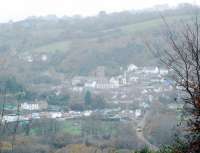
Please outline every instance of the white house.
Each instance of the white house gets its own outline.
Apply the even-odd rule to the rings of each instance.
[[[89,111],[84,111],[83,114],[85,117],[91,116],[92,112],[91,110],[87,110]]]
[[[145,88],[144,90],[140,92],[143,94],[149,93],[148,92]]]
[[[144,102],[142,103],[140,103],[140,107],[146,108],[145,109],[150,107],[148,103]]]
[[[88,81],[83,85],[87,88],[95,88],[96,86],[96,81]]]
[[[149,101],[152,102],[153,100],[153,96],[151,95],[149,95]]]
[[[39,110],[39,104],[38,103],[34,103],[30,104],[28,103],[25,103],[21,104],[21,109],[26,110]]]
[[[18,116],[16,115],[7,115],[3,116],[3,117],[2,121],[5,122],[14,122],[18,120]]]
[[[79,93],[83,92],[83,87],[75,86],[73,88],[72,86],[72,91],[75,92],[79,92]]]
[[[60,112],[51,112],[50,114],[51,118],[61,118],[62,117],[62,113]]]
[[[85,78],[85,77],[80,76],[77,76],[73,77],[71,82],[72,86],[78,86],[83,85],[86,79]]]
[[[118,88],[119,87],[119,83],[116,81],[118,80],[116,80],[113,78],[112,78],[109,80],[108,80],[104,78],[100,79],[97,79],[96,82],[96,89],[111,89]]]
[[[132,81],[137,82],[139,78],[134,76],[132,76],[131,78],[130,76],[130,81]]]
[[[119,88],[119,80],[114,78],[113,76],[109,81],[110,84],[112,84],[114,88]]]
[[[32,56],[27,56],[27,60],[29,63],[33,62],[33,60]]]
[[[48,107],[48,103],[45,101],[39,101],[31,103],[26,103],[26,102],[21,104],[20,108],[24,110],[38,110],[47,109]]]
[[[159,70],[160,74],[161,75],[166,75],[170,72],[166,69],[161,69]]]
[[[158,74],[159,72],[159,71],[158,67],[152,68],[150,67],[146,68],[147,67],[143,68],[143,72],[147,74]]]
[[[132,64],[130,64],[127,69],[127,72],[131,72],[139,69],[138,68],[136,65]]]
[[[43,61],[47,61],[48,58],[46,54],[43,54],[41,57],[42,62]]]
[[[135,114],[136,119],[137,118],[141,116],[142,114],[142,113],[141,109],[136,109]]]

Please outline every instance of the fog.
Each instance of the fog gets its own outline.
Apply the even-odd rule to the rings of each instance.
[[[0,22],[6,22],[10,20],[16,21],[21,20],[28,17],[29,16],[45,16],[50,14],[51,15],[53,14],[59,16],[63,16],[65,15],[70,16],[80,14],[78,15],[87,16],[92,16],[97,14],[101,11],[112,12],[116,12],[127,10],[135,10],[153,7],[155,5],[161,5],[166,4],[170,6],[175,6],[180,3],[184,3],[186,2],[196,4],[200,4],[200,1],[190,0],[139,0],[141,1],[135,0],[86,0],[82,1],[78,0],[38,0],[0,0]]]
[[[162,0],[131,0],[86,0],[82,1],[54,0],[9,0],[1,1],[0,8],[0,144],[0,153],[140,153],[176,153],[200,153],[200,127],[199,123],[200,97],[200,44],[200,25],[199,14],[200,10],[199,1],[179,0],[175,1],[171,0],[166,1]]]

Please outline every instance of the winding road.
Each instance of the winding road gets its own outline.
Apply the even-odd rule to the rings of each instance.
[[[136,134],[138,138],[139,139],[148,147],[152,150],[158,151],[156,150],[160,149],[156,146],[150,143],[144,136],[143,130],[144,130],[146,122],[146,118],[151,115],[151,112],[149,111],[147,111],[144,116],[143,119],[139,122],[137,126],[139,129],[136,129]],[[142,130],[139,130],[140,129]]]

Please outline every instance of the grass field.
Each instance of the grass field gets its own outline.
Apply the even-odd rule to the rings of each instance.
[[[68,41],[59,41],[61,42],[50,43],[52,44],[45,45],[41,47],[33,49],[31,52],[36,53],[48,53],[46,52],[50,53],[61,52],[65,52],[69,50],[70,46],[70,42]]]
[[[80,135],[81,133],[81,126],[79,121],[77,122],[78,121],[68,120],[66,122],[65,120],[62,124],[62,132],[67,133],[69,133],[73,135]]]
[[[164,25],[164,21],[163,21],[162,17],[155,19],[146,21],[144,22],[140,22],[135,24],[129,25],[122,27],[121,28],[125,33],[132,34],[143,33],[149,30],[155,29],[160,27],[160,26]],[[177,21],[181,21],[182,19],[182,21],[191,19],[193,17],[190,15],[184,15],[186,16],[181,15],[180,16],[176,16],[166,17],[165,20],[170,24]]]

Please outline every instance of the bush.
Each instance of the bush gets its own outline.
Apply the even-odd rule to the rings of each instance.
[[[136,153],[156,153],[156,151],[153,151],[151,150],[147,147],[144,148],[139,151],[134,152]]]

